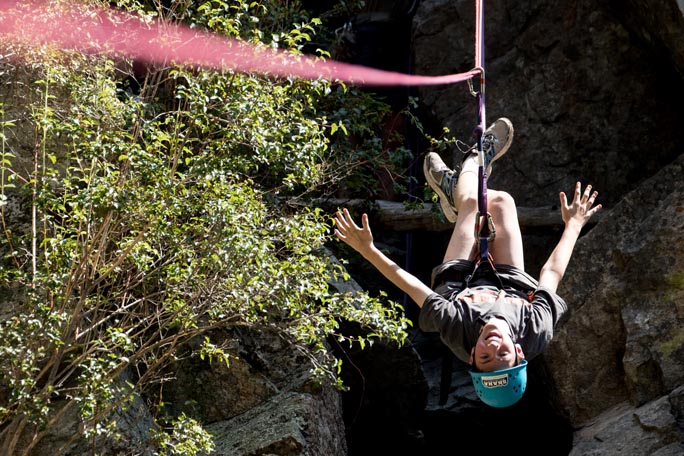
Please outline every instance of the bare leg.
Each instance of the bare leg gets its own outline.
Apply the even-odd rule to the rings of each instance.
[[[453,191],[453,196],[454,204],[458,212],[458,216],[448,245],[445,254],[443,262],[458,259],[471,260],[474,252],[475,246],[474,228],[475,224],[475,218],[477,214],[477,193],[478,185],[477,162],[474,154],[466,160],[465,160],[455,188]]]
[[[458,217],[444,256],[444,262],[456,259],[472,260],[476,250],[475,227],[475,220],[478,210],[478,184],[477,163],[475,159],[471,157],[465,161],[453,195],[454,203],[458,212]],[[516,205],[511,195],[506,192],[488,189],[488,209],[493,219],[496,230],[496,237],[488,246],[495,263],[511,265],[524,270],[524,259],[522,237],[518,221]]]
[[[494,241],[490,242],[489,247],[489,251],[493,259],[495,264],[507,264],[518,268],[524,271],[524,257],[522,237],[517,215],[517,209],[514,200],[511,195],[506,192],[493,190],[488,190],[488,209],[495,224],[496,234]]]

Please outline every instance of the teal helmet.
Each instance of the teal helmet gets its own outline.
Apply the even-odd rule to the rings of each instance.
[[[479,398],[486,404],[493,407],[500,408],[508,407],[514,404],[521,399],[525,391],[527,382],[527,361],[523,359],[519,365],[510,368],[489,372],[476,372],[472,370],[469,371],[476,392]]]

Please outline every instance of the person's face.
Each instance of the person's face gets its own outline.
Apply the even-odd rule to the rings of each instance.
[[[497,318],[491,318],[482,328],[476,344],[471,353],[471,362],[480,372],[488,372],[513,367],[516,363],[517,358],[525,358],[520,345],[513,342],[508,325],[504,320]]]

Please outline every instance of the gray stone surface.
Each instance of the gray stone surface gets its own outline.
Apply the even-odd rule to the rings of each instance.
[[[684,280],[684,211],[681,203],[684,197],[684,155],[630,193],[613,209],[607,218],[582,239],[575,252],[567,276],[559,290],[569,303],[572,313],[554,339],[545,357],[550,366],[564,407],[574,423],[580,425],[614,404],[626,401],[638,406],[668,393],[684,382],[684,353],[681,342],[684,335]]]
[[[344,439],[344,428],[341,418],[339,397],[331,394],[315,396],[299,393],[289,392],[275,396],[244,414],[230,420],[218,422],[207,426],[207,430],[213,435],[216,443],[215,456],[243,456],[259,454],[271,454],[285,456],[314,456],[319,455],[342,456],[346,455],[346,443]]]
[[[578,1],[565,2],[538,1],[534,2],[501,2],[485,5],[485,37],[486,99],[488,124],[498,117],[509,116],[515,127],[515,139],[508,156],[498,162],[489,182],[490,187],[510,190],[520,206],[547,207],[558,205],[557,191],[572,189],[575,181],[592,182],[601,193],[604,204],[615,204],[638,183],[652,175],[682,152],[684,141],[678,130],[684,122],[682,81],[667,54],[682,53],[682,40],[669,41],[673,48],[663,49],[660,39],[656,45],[624,24],[610,2]],[[463,72],[474,67],[474,1],[427,0],[421,2],[414,23],[415,73],[436,75]],[[420,103],[436,125],[448,127],[452,135],[467,142],[477,121],[477,104],[464,84],[419,88]],[[660,30],[681,28],[682,16],[658,14]],[[658,10],[643,2],[629,2],[629,6],[618,6],[632,17],[639,16],[642,9]],[[675,1],[661,2],[673,6]]]

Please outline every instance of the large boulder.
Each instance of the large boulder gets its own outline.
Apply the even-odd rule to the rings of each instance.
[[[583,425],[609,408],[625,401],[638,406],[667,394],[684,383],[684,246],[684,154],[679,159],[623,198],[607,217],[582,239],[575,251],[568,273],[559,290],[570,305],[570,317],[557,333],[545,356],[554,377],[561,405],[575,425]]]
[[[605,411],[591,424],[576,432],[570,456],[641,456],[646,454],[654,456],[677,456],[682,454],[684,447],[681,441],[681,429],[677,422],[681,417],[683,411],[681,406],[684,389],[679,388],[669,396],[665,396],[638,407],[623,403]]]

